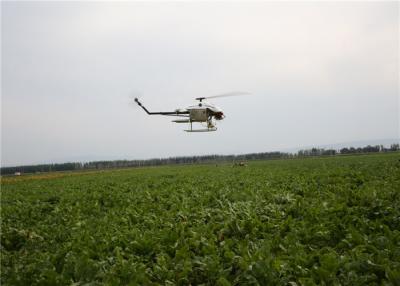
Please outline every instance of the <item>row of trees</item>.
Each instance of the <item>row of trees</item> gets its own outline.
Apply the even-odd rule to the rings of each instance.
[[[400,151],[400,144],[392,144],[389,149],[381,145],[371,146],[370,145],[360,148],[349,147],[351,148],[343,148],[339,150],[318,148],[313,148],[305,150],[301,150],[296,153],[278,152],[273,152],[255,153],[239,155],[214,155],[196,156],[174,157],[160,159],[138,160],[125,160],[103,161],[98,161],[83,163],[77,162],[58,164],[50,164],[34,165],[11,167],[5,167],[1,168],[1,175],[14,174],[18,172],[23,173],[33,173],[42,172],[63,171],[84,170],[97,169],[120,168],[132,167],[153,166],[179,164],[190,164],[216,162],[230,162],[248,160],[288,159],[292,158],[314,156],[330,156],[340,154],[355,154],[360,153],[383,152]]]
[[[331,149],[315,148],[304,150],[302,150],[298,151],[297,156],[301,157],[306,156],[321,156],[341,154],[350,154],[378,152],[387,152],[396,151],[400,150],[400,145],[398,144],[390,144],[392,145],[388,148],[387,148],[382,145],[376,145],[372,146],[370,145],[364,147],[360,147],[356,148],[352,147],[347,148],[347,147],[343,148],[339,150]]]

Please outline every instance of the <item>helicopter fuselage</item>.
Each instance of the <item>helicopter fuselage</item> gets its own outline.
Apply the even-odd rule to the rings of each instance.
[[[206,122],[210,120],[214,117],[217,120],[221,120],[225,117],[221,109],[216,106],[206,102],[200,102],[199,104],[192,106],[190,106],[185,109],[189,111],[189,117],[190,121],[195,122]]]

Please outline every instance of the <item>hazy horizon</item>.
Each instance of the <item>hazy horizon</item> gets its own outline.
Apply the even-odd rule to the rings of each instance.
[[[245,153],[213,153],[195,154],[197,153],[189,154],[184,154],[177,156],[152,157],[144,158],[123,157],[108,156],[103,154],[102,156],[90,154],[85,156],[77,157],[72,157],[67,161],[62,160],[62,159],[50,161],[45,161],[33,162],[29,164],[24,164],[25,166],[30,165],[54,164],[71,163],[85,163],[99,161],[136,160],[164,159],[178,157],[204,156],[211,155],[241,155],[253,153],[278,152],[295,153],[301,150],[305,150],[313,148],[317,148],[330,149],[338,150],[342,148],[348,148],[352,147],[356,148],[361,147],[381,145],[388,148],[393,144],[400,144],[400,139],[393,138],[391,139],[383,139],[367,140],[348,142],[340,142],[329,144],[325,144],[302,146],[293,147],[291,148],[267,150],[261,150]],[[22,166],[24,165],[3,165],[0,167],[15,167]]]
[[[121,159],[148,159],[190,155],[250,153],[369,140],[399,138],[399,2],[188,2],[2,2],[2,90],[1,165],[6,166],[72,161],[76,158],[92,157],[92,161],[108,158]],[[131,94],[139,94],[144,105],[152,110],[174,110],[192,105],[195,98],[239,90],[249,92],[253,95],[212,100],[228,116],[217,125],[218,132],[189,134],[182,131],[187,125],[171,123],[172,118],[149,116],[129,102]]]

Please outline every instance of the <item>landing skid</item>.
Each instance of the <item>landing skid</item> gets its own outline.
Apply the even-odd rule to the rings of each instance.
[[[189,120],[190,124],[190,129],[183,131],[190,132],[212,132],[217,130],[217,129],[213,123],[211,117],[209,117],[206,122],[207,124],[207,128],[201,129],[193,129],[193,121],[191,120]]]
[[[210,132],[215,131],[218,129],[214,127],[215,128],[201,129],[193,129],[185,130],[183,131],[190,132]]]

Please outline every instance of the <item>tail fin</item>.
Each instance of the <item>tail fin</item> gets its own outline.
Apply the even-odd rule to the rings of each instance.
[[[151,115],[152,114],[157,114],[155,113],[149,112],[142,104],[138,99],[139,98],[135,98],[134,100],[138,105],[144,109],[147,114]]]

